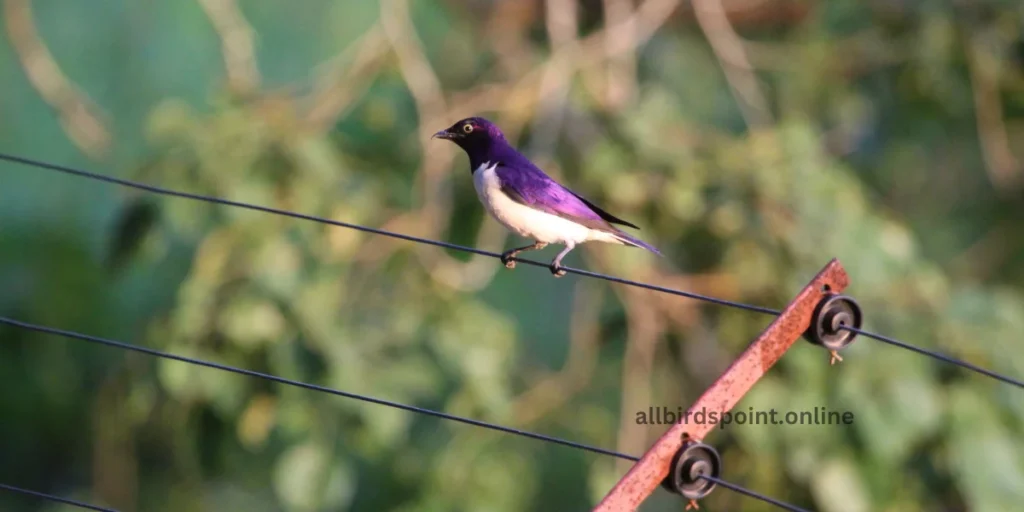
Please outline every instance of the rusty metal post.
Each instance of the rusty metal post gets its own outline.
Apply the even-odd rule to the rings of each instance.
[[[731,410],[752,387],[808,329],[816,306],[826,293],[841,293],[849,283],[849,278],[838,260],[833,258],[762,333],[688,410],[688,418],[700,410],[725,412]],[[681,422],[673,425],[646,453],[615,486],[597,506],[595,512],[620,512],[633,511],[658,487],[668,474],[671,460],[682,444],[684,432],[691,439],[699,441],[716,426],[708,422],[702,424]]]

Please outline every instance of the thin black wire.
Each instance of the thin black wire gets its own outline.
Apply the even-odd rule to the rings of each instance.
[[[38,167],[142,190],[158,194],[241,208],[347,228],[409,241],[496,258],[500,258],[501,254],[456,244],[428,239],[326,218],[198,194],[182,192],[41,161],[0,153],[0,159],[31,166]],[[754,312],[778,316],[782,314],[780,310],[712,297],[570,267],[563,267],[567,272],[613,282]],[[844,329],[964,368],[1009,384],[1024,388],[1024,382],[939,353],[920,348],[892,338],[859,329],[844,326]],[[534,266],[548,268],[549,264],[516,257],[516,261]]]
[[[978,373],[1009,384],[1022,388],[1024,388],[1024,381],[1018,380],[952,357],[941,353],[914,346],[896,339],[856,328],[845,326],[841,326],[840,328],[847,331],[868,337],[898,347],[943,361]]]
[[[566,446],[637,462],[640,458],[626,454],[570,441],[417,407],[283,378],[272,375],[175,355],[111,340],[22,322],[0,316],[0,322],[17,327],[106,345],[178,361],[264,379],[280,383],[414,412]],[[204,195],[178,191],[36,160],[0,153],[0,159],[142,190],[158,194],[241,208],[327,224],[419,243],[501,259],[501,254],[456,244],[428,239],[326,218]],[[566,272],[754,312],[777,316],[781,314],[780,310],[717,298],[570,267],[562,267]],[[1024,388],[1023,382],[939,353],[920,348],[892,338],[851,327],[842,326],[846,330],[977,372],[1000,381]],[[714,477],[701,477],[734,491],[794,512],[807,512],[802,509]],[[6,486],[0,483],[1,487],[96,510],[111,510]],[[515,257],[515,261],[538,267],[550,267],[538,261]]]
[[[0,489],[6,490],[36,497],[51,501],[91,510],[102,512],[118,512],[117,510],[93,505],[83,502],[44,493],[16,487],[0,483]]]
[[[786,510],[793,512],[809,512],[809,511],[787,503],[775,499],[745,488],[743,487],[715,477],[704,475],[698,477],[722,486],[736,492],[765,502]]]
[[[239,202],[216,197],[177,191],[124,179],[22,157],[0,153],[0,159],[31,166],[39,167],[77,176],[93,179],[163,195],[191,199],[210,203],[236,207],[347,228],[409,241],[496,258],[500,258],[501,254],[465,246],[408,235],[350,223],[268,207]],[[613,282],[754,312],[778,316],[782,314],[780,310],[717,298],[694,293],[626,279],[572,267],[563,267],[567,272]],[[857,329],[847,328],[853,332],[928,356],[1024,388],[1023,382],[938,353],[919,348],[891,338]],[[548,268],[549,264],[517,257],[513,260],[534,266]]]
[[[166,352],[90,335],[20,321],[0,316],[0,323],[23,329],[60,336],[142,353],[153,356],[253,377],[297,387],[417,413],[543,441],[637,462],[640,458],[626,454],[531,432],[472,419],[432,410],[327,387],[284,378],[273,375],[188,357],[171,354]]]
[[[451,243],[433,240],[355,224],[269,207],[240,202],[206,195],[182,192],[125,179],[112,177],[92,172],[7,154],[0,152],[0,159],[31,166],[39,167],[73,175],[102,181],[158,194],[241,208],[347,228],[369,233],[495,258],[500,258],[502,254]],[[735,308],[772,315],[780,315],[780,311],[769,308],[746,304],[617,277],[570,267],[560,267],[565,271],[579,275],[632,286]],[[549,268],[549,264],[537,261],[515,257],[515,261],[538,267]]]
[[[623,453],[522,430],[471,419],[429,409],[409,405],[284,378],[273,375],[183,356],[176,355],[157,350],[99,337],[20,321],[0,316],[0,323],[22,329],[69,338],[142,353],[157,357],[258,378],[278,383],[399,409],[498,431],[614,457],[638,463],[642,458]],[[784,509],[799,512],[807,512],[800,509],[720,479],[712,481],[737,492],[751,496],[779,506]],[[118,512],[113,510],[11,487],[0,484],[0,488],[4,488],[95,510],[106,512]]]
[[[22,322],[0,316],[0,322],[11,326],[105,345],[187,363],[254,377],[289,385],[450,420],[543,441],[637,462],[639,457],[552,437],[417,407],[279,377],[272,375],[167,353],[103,338]],[[26,158],[0,153],[0,159],[31,166],[39,167],[159,194],[236,207],[321,223],[495,258],[501,258],[501,254],[460,245],[418,237],[320,217],[198,194],[182,192]],[[735,308],[777,316],[781,314],[779,310],[722,299],[570,267],[561,267],[567,272]],[[754,497],[788,510],[806,512],[795,507],[719,479],[714,481],[734,491]],[[550,266],[541,262],[515,257],[515,261],[546,268]],[[94,508],[105,512],[109,509]],[[88,508],[93,508],[89,505],[79,504]]]

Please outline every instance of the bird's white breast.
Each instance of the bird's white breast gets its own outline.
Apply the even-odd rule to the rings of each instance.
[[[555,215],[526,206],[511,199],[500,188],[500,182],[495,170],[496,166],[486,161],[473,174],[474,185],[479,198],[490,214],[501,224],[518,235],[547,243],[568,243],[575,244],[593,240],[603,240],[609,237],[603,233]]]

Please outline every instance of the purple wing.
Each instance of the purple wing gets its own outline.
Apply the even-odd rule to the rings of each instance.
[[[502,191],[513,200],[536,209],[565,218],[591,228],[606,231],[619,231],[608,223],[620,224],[639,229],[635,225],[610,214],[555,181],[531,164],[519,162],[502,162],[495,170],[500,182]]]

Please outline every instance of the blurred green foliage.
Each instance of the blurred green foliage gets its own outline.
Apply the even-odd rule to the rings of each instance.
[[[488,115],[540,164],[582,193],[638,224],[666,259],[616,246],[575,250],[567,264],[757,304],[781,306],[833,256],[843,261],[870,328],[1016,377],[1024,376],[1024,166],[1024,10],[1018,2],[744,0],[670,1],[356,1],[250,2],[191,0],[170,2],[6,0],[0,42],[0,150],[165,186],[497,250],[512,244],[476,202],[462,153],[427,136],[466,115]],[[639,454],[666,428],[634,424],[636,411],[690,404],[767,323],[766,317],[532,269],[505,270],[495,261],[260,213],[150,195],[5,162],[0,165],[0,314]],[[131,511],[234,510],[585,510],[597,502],[629,466],[623,462],[424,416],[4,327],[0,331],[0,481]],[[820,511],[1014,510],[1024,501],[1024,400],[1021,390],[871,340],[858,340],[835,368],[818,348],[800,342],[741,402],[740,408],[853,411],[853,426],[732,426],[707,438],[722,451],[727,479],[785,501]],[[771,506],[720,489],[701,503],[705,510],[772,510]],[[59,510],[40,501],[2,492],[0,510]],[[641,510],[681,510],[683,502],[659,489]],[[634,38],[605,21],[634,20]]]

